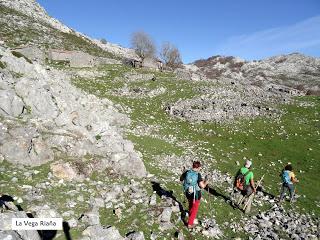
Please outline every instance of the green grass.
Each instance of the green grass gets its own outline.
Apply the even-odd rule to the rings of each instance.
[[[158,73],[156,81],[142,81],[126,83],[121,77],[129,69],[118,67],[117,71],[113,73],[110,69],[105,71],[111,73],[106,77],[88,80],[82,79],[75,79],[74,84],[79,87],[102,98],[106,97],[126,108],[131,109],[130,117],[132,121],[131,130],[143,126],[154,126],[158,129],[153,131],[152,136],[144,135],[139,137],[131,133],[126,136],[135,144],[135,148],[143,153],[145,164],[149,172],[154,174],[167,183],[172,177],[171,172],[158,167],[155,163],[154,156],[171,155],[180,156],[191,150],[201,157],[203,163],[210,169],[217,169],[233,176],[240,166],[237,166],[236,161],[243,165],[244,158],[253,160],[253,170],[256,181],[264,174],[265,176],[263,184],[265,191],[277,197],[279,195],[280,181],[279,173],[287,162],[291,162],[295,168],[295,172],[300,181],[297,187],[297,194],[301,195],[295,205],[294,209],[303,213],[311,213],[316,217],[320,217],[320,209],[316,206],[316,202],[320,202],[320,197],[317,190],[320,164],[318,160],[320,155],[319,138],[320,120],[319,122],[320,102],[320,97],[309,97],[297,98],[294,104],[279,106],[284,112],[283,116],[279,118],[258,118],[254,120],[240,120],[234,123],[223,124],[209,123],[190,123],[170,117],[164,110],[167,103],[172,103],[180,99],[186,99],[200,95],[197,89],[201,87],[215,87],[209,83],[200,83],[178,80],[172,75],[162,75]],[[199,212],[199,218],[209,214],[214,214],[218,223],[222,224],[233,219],[240,222],[243,215],[239,210],[235,210],[220,197],[212,197],[209,203],[202,203]],[[125,83],[129,88],[140,87],[151,89],[162,87],[167,89],[165,94],[152,98],[131,98],[115,96],[112,91],[124,86]],[[181,186],[177,181],[166,185],[167,190],[172,190],[179,201],[183,202],[183,195],[181,195]],[[245,236],[245,233],[233,233],[229,228],[222,228],[227,237]],[[267,204],[261,208],[254,207],[251,214],[256,214],[261,210],[266,210],[272,206]],[[315,106],[303,107],[298,105],[302,102],[310,102]],[[222,189],[217,189],[219,193],[225,196],[229,195]],[[204,198],[209,202],[209,196],[205,194]],[[166,139],[174,139],[172,143],[165,140]],[[289,204],[284,204],[286,208],[290,209]],[[182,231],[188,236],[183,227],[181,226]],[[115,81],[114,76],[120,77]]]

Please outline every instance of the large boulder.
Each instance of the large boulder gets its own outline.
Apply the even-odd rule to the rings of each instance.
[[[53,175],[59,179],[68,180],[66,181],[77,180],[83,180],[85,176],[84,171],[80,172],[80,166],[77,168],[75,163],[73,164],[67,162],[59,161],[60,162],[56,162],[50,165],[51,173],[52,171]],[[85,172],[89,175],[90,172],[88,171]]]
[[[121,174],[129,174],[141,178],[146,176],[146,169],[143,163],[137,153],[133,152],[128,154],[129,153],[123,152],[119,152],[117,153],[113,153],[111,157],[111,165],[114,170]]]

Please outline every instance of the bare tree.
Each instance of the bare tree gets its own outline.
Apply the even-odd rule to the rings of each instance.
[[[107,40],[103,38],[99,40],[101,41],[100,42],[103,44],[107,44]]]
[[[156,52],[156,47],[154,42],[150,36],[146,33],[141,31],[139,32],[135,32],[132,34],[131,43],[134,50],[135,48],[136,53],[143,59],[147,57],[154,57]]]
[[[162,44],[162,47],[160,52],[160,56],[166,65],[172,68],[177,68],[182,62],[181,58],[180,53],[177,47],[176,47],[172,44],[168,42],[166,42]]]

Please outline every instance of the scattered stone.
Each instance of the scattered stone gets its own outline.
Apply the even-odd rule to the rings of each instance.
[[[124,239],[120,234],[118,230],[114,227],[103,227],[99,225],[94,225],[96,226],[90,226],[83,231],[82,234],[82,235],[87,236],[91,239],[89,240],[101,240],[105,239],[112,240],[124,240]]]
[[[152,206],[156,205],[157,201],[156,203],[156,194],[154,193],[150,198],[149,205]]]
[[[126,240],[145,240],[145,238],[143,232],[132,232],[134,233],[130,233],[126,236]]]
[[[164,208],[160,216],[160,218],[159,218],[161,222],[170,222],[172,212],[172,208],[166,207],[168,208]]]

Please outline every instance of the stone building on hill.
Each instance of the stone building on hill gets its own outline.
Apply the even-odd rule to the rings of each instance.
[[[22,54],[29,59],[34,62],[37,62],[41,64],[45,63],[46,55],[43,50],[42,50],[35,46],[22,46],[14,49],[13,50]]]

